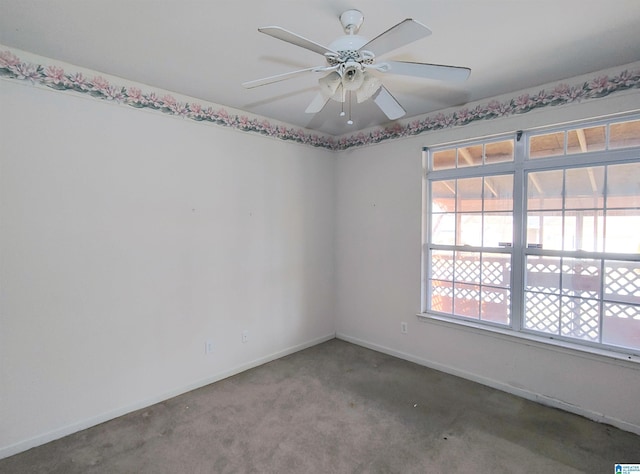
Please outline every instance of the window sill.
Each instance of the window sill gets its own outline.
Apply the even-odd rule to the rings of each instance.
[[[479,324],[471,321],[449,319],[441,316],[427,313],[417,313],[417,317],[419,321],[474,333],[489,337],[493,337],[511,342],[542,349],[550,350],[570,355],[600,362],[611,363],[618,366],[622,365],[640,371],[640,356],[621,353],[604,349],[591,347],[560,340],[507,329]]]

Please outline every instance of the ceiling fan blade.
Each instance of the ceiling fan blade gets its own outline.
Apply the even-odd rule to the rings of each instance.
[[[299,74],[311,71],[315,71],[318,70],[318,67],[311,67],[303,69],[289,72],[277,75],[267,77],[255,80],[242,83],[242,86],[249,89],[273,83],[289,79]]]
[[[373,97],[374,101],[390,120],[394,120],[403,116],[407,113],[403,108],[385,87],[381,86],[378,92]]]
[[[431,64],[427,63],[406,62],[402,61],[385,61],[389,66],[388,73],[395,74],[419,77],[444,81],[459,82],[465,81],[471,73],[471,69],[464,67]]]
[[[258,31],[281,40],[312,51],[322,55],[326,53],[338,54],[335,52],[320,44],[277,26],[272,26],[268,27],[264,27],[258,28]]]
[[[330,99],[330,97],[326,97],[322,93],[318,93],[313,100],[309,105],[305,111],[305,113],[312,113],[312,114],[320,112],[326,104]]]
[[[412,19],[408,18],[379,35],[364,45],[360,50],[372,51],[377,56],[379,56],[422,38],[428,36],[432,33],[430,29],[424,25]]]

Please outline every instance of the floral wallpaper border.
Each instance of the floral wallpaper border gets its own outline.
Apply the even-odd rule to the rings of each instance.
[[[131,86],[127,87],[111,83],[99,74],[91,78],[80,72],[68,73],[61,67],[53,65],[47,66],[25,62],[10,51],[0,51],[0,77],[20,80],[62,91],[72,91],[108,101],[112,101],[138,108],[153,109],[164,113],[197,121],[207,122],[244,131],[257,133],[303,144],[335,150],[336,146],[335,138],[318,134],[311,134],[309,130],[294,128],[281,124],[273,124],[269,120],[233,114],[223,107],[215,108],[210,105],[203,105],[197,102],[181,102],[169,93],[146,92],[137,87]]]
[[[72,91],[108,101],[113,101],[134,107],[153,109],[167,114],[260,134],[335,151],[379,143],[388,140],[401,138],[441,129],[467,125],[474,122],[526,113],[543,107],[564,105],[585,100],[605,97],[613,93],[640,87],[640,70],[623,70],[614,76],[602,75],[573,86],[561,82],[549,91],[542,89],[536,94],[524,94],[504,101],[493,100],[470,109],[464,106],[451,113],[438,113],[403,124],[399,123],[390,127],[374,129],[340,137],[331,137],[312,133],[308,130],[272,123],[268,120],[240,115],[231,114],[224,108],[217,109],[194,102],[181,102],[169,94],[158,94],[154,92],[145,92],[134,86],[126,87],[111,83],[99,75],[89,78],[79,72],[67,74],[62,67],[51,65],[47,66],[23,61],[9,50],[0,51],[0,77],[27,81],[57,90]]]

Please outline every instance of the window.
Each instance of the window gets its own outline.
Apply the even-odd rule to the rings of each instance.
[[[640,354],[640,119],[618,119],[431,148],[426,151],[423,314],[457,321],[472,321],[478,324],[632,354]]]

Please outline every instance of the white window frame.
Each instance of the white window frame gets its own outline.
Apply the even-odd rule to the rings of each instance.
[[[509,338],[514,337],[557,347],[586,352],[640,363],[640,348],[631,349],[530,330],[524,327],[525,265],[527,255],[549,254],[549,250],[526,248],[526,232],[527,173],[554,169],[561,170],[579,167],[640,162],[640,146],[572,154],[542,158],[528,158],[529,142],[532,136],[604,125],[625,121],[640,120],[640,115],[627,114],[598,120],[587,120],[532,130],[443,144],[423,149],[422,224],[422,257],[421,312],[417,315],[419,319],[446,325],[453,324],[473,331],[488,332]],[[514,174],[513,203],[513,240],[511,248],[472,248],[478,250],[512,254],[510,292],[511,297],[510,324],[504,325],[481,320],[429,311],[430,291],[430,250],[435,246],[431,244],[430,203],[430,184],[432,180],[459,179],[510,173]],[[431,170],[431,157],[435,152],[456,147],[465,147],[510,139],[514,138],[514,161],[442,170]],[[640,263],[640,254],[605,253],[600,252],[568,251],[564,250],[555,252],[560,256],[566,257],[595,258],[607,260],[625,259]],[[449,250],[461,251],[460,247],[452,246]]]

